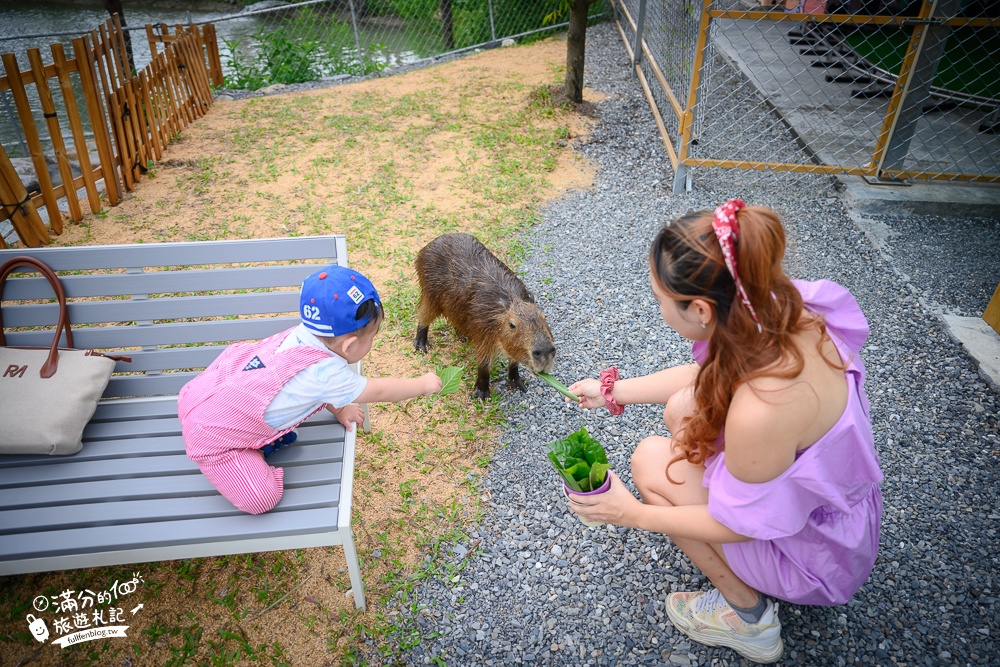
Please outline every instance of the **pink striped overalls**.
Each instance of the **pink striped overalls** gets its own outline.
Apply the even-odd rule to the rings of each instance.
[[[186,384],[179,393],[178,410],[188,457],[193,460],[216,488],[240,510],[253,514],[265,513],[277,504],[283,493],[283,469],[267,465],[259,449],[291,430],[294,426],[279,431],[266,424],[263,418],[264,411],[283,386],[301,370],[328,357],[330,352],[298,345],[276,353],[276,349],[293,329],[289,329],[261,341],[231,345],[204,371]]]

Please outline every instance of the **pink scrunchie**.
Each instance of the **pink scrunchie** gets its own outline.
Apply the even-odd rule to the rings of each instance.
[[[621,415],[624,411],[624,407],[618,404],[612,396],[612,392],[614,384],[619,378],[619,372],[616,367],[612,366],[600,372],[600,391],[606,402],[606,407],[611,415]]]

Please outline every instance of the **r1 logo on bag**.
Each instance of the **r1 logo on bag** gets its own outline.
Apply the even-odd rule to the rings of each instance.
[[[22,377],[27,369],[27,365],[19,366],[15,364],[10,364],[4,372],[2,377]]]

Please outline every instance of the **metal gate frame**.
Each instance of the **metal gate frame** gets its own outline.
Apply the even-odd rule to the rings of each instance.
[[[643,36],[648,0],[638,0],[638,9],[634,17],[624,0],[611,0],[615,11],[615,21],[624,45],[651,109],[675,173],[674,192],[690,188],[689,170],[693,167],[708,167],[856,175],[878,184],[906,184],[910,179],[1000,183],[1000,174],[943,172],[901,169],[902,162],[907,153],[922,106],[928,97],[933,79],[947,39],[952,29],[957,27],[1000,28],[1000,18],[956,18],[952,15],[958,11],[959,0],[923,0],[917,17],[849,14],[820,14],[750,10],[727,10],[711,9],[717,0],[702,0],[686,107],[680,102]],[[859,166],[699,158],[691,156],[694,122],[711,22],[719,19],[745,19],[831,25],[845,24],[913,27],[913,31],[869,163]],[[650,87],[651,75],[669,101],[670,112],[676,117],[678,132],[673,138],[665,127],[663,112],[657,105]],[[626,34],[626,25],[633,36],[631,43]]]

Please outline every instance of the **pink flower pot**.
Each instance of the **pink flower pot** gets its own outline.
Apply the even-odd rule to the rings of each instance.
[[[611,481],[610,471],[608,471],[605,481],[598,489],[588,492],[578,492],[571,489],[563,482],[562,486],[564,495],[570,500],[570,494],[577,496],[592,496],[604,493],[610,489]],[[576,516],[584,525],[592,527],[603,525],[604,522],[596,521],[588,521],[577,515]]]

